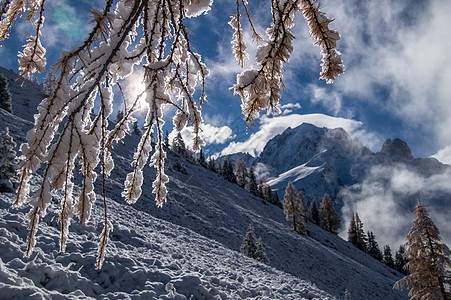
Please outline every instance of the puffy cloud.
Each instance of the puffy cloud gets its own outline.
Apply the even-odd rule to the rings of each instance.
[[[206,145],[218,144],[222,144],[235,137],[231,130],[228,126],[224,126],[218,127],[208,124],[203,123],[201,127],[200,137],[202,138]],[[186,146],[192,150],[192,146],[194,137],[191,126],[187,126],[181,130],[181,134]],[[175,129],[169,135],[170,142],[176,136],[177,132]]]
[[[248,153],[255,156],[261,152],[268,141],[276,135],[281,133],[289,127],[294,128],[303,123],[310,123],[319,127],[336,128],[342,128],[344,129],[353,136],[361,138],[366,136],[368,133],[362,129],[362,123],[354,120],[328,116],[323,114],[308,114],[304,115],[296,114],[290,114],[292,115],[273,117],[263,116],[261,119],[261,124],[259,130],[251,135],[245,142],[231,142],[221,153],[222,156],[239,152]],[[375,135],[369,135],[374,139]]]
[[[444,148],[439,150],[436,154],[435,154],[431,156],[439,160],[440,162],[448,164],[451,164],[451,145],[449,145]]]
[[[451,241],[451,232],[449,228],[449,216],[451,210],[444,199],[438,199],[437,195],[444,193],[449,195],[451,191],[449,184],[451,177],[450,172],[424,177],[400,164],[393,166],[373,166],[366,179],[360,184],[347,188],[341,192],[344,203],[342,210],[342,230],[340,234],[343,238],[347,239],[347,231],[352,212],[357,212],[364,225],[364,231],[373,231],[381,248],[386,244],[390,245],[393,251],[397,250],[399,245],[405,243],[405,238],[414,218],[413,211],[413,206],[420,197],[422,201],[430,206],[430,216],[441,231],[441,237],[448,245]]]

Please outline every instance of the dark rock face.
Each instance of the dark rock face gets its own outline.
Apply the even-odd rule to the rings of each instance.
[[[395,156],[395,155],[403,157],[410,160],[414,159],[414,158],[409,147],[406,142],[405,142],[398,138],[393,139],[395,140],[388,139],[385,141],[380,152],[376,154],[383,155]]]

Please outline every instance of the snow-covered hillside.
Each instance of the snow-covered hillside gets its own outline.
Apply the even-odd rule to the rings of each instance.
[[[51,299],[98,298],[120,299],[127,298],[158,299],[236,299],[249,298],[266,299],[343,298],[346,288],[354,299],[406,299],[408,294],[391,289],[400,275],[335,235],[309,224],[310,237],[297,235],[290,228],[280,208],[266,203],[216,174],[170,151],[167,163],[167,173],[170,179],[168,202],[160,209],[154,205],[151,184],[143,184],[143,195],[134,206],[127,205],[121,197],[125,176],[129,170],[134,148],[138,142],[138,135],[132,135],[114,148],[115,168],[108,182],[107,190],[109,219],[114,225],[103,269],[94,269],[98,239],[101,229],[101,200],[96,202],[91,220],[86,226],[78,226],[75,219],[72,223],[66,253],[58,254],[59,225],[55,221],[56,204],[41,222],[37,235],[37,245],[30,259],[22,258],[28,229],[25,218],[28,208],[14,209],[10,207],[14,194],[0,194],[0,298],[47,298]],[[257,235],[262,238],[269,261],[267,266],[239,254],[239,246],[248,226],[252,221]],[[9,126],[16,141],[22,142],[26,130],[32,126],[28,115],[27,121],[0,110],[0,127]],[[145,168],[145,182],[153,182],[154,169]],[[20,101],[25,97],[17,97],[12,111],[20,116]],[[31,184],[35,189],[39,179],[38,175]],[[186,172],[180,172],[176,165],[183,166]]]

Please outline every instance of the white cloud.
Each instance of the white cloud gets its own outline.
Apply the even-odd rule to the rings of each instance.
[[[206,145],[219,144],[223,144],[229,140],[235,137],[231,130],[228,126],[224,126],[218,127],[208,124],[203,123],[201,126],[200,136]],[[194,135],[192,131],[192,126],[187,126],[181,130],[181,134],[186,146],[191,149],[193,144]],[[171,142],[178,132],[175,129],[168,135]]]
[[[310,100],[315,104],[319,103],[329,111],[331,111],[336,117],[342,110],[342,97],[339,93],[328,90],[329,89],[319,87],[313,84],[309,84],[308,88],[311,92],[312,96]]]
[[[441,162],[446,164],[450,164],[451,166],[451,145],[449,145],[439,151],[435,154],[431,156],[437,159]]]
[[[355,185],[342,191],[344,203],[342,210],[342,225],[343,230],[340,234],[343,238],[347,238],[347,230],[352,212],[357,212],[364,225],[364,231],[373,231],[380,246],[390,244],[395,251],[400,244],[404,243],[407,234],[414,217],[413,212],[405,209],[417,201],[419,196],[430,208],[430,216],[441,231],[441,237],[447,243],[451,243],[451,232],[449,228],[449,216],[451,209],[444,204],[446,200],[437,199],[437,195],[441,193],[449,194],[451,190],[450,184],[451,176],[450,172],[424,177],[408,169],[402,165],[372,167],[362,184]],[[436,199],[431,203],[431,198]]]
[[[343,99],[350,96],[359,101],[368,102],[400,120],[410,128],[418,127],[432,134],[434,141],[439,148],[451,144],[451,104],[451,61],[448,53],[451,46],[451,39],[442,38],[449,35],[451,6],[451,2],[446,0],[430,1],[393,1],[389,0],[373,1],[335,1],[326,0],[324,3],[326,8],[335,19],[334,25],[339,31],[342,38],[337,47],[342,51],[344,61],[347,66],[346,73],[335,82],[334,89],[341,93]],[[381,97],[381,88],[385,90],[385,97]],[[343,102],[343,107],[351,105]]]
[[[366,133],[362,128],[362,123],[354,120],[328,116],[323,114],[309,114],[305,115],[295,114],[275,117],[269,117],[265,116],[261,117],[261,124],[259,130],[251,135],[245,142],[231,142],[221,153],[222,156],[239,152],[248,153],[255,156],[261,152],[268,141],[276,135],[281,133],[289,127],[294,128],[303,123],[310,123],[319,127],[336,128],[344,128],[350,135],[355,136],[364,137]]]

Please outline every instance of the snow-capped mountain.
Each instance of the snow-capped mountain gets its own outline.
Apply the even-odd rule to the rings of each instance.
[[[259,174],[266,179],[271,188],[280,191],[278,195],[282,195],[289,181],[293,182],[297,190],[301,191],[308,200],[320,201],[326,192],[334,199],[337,208],[343,215],[343,223],[352,211],[362,211],[370,228],[383,236],[384,242],[394,245],[401,243],[400,237],[405,236],[410,224],[409,215],[419,199],[430,206],[433,215],[442,231],[442,237],[447,243],[451,242],[451,232],[449,228],[451,189],[451,167],[441,163],[436,158],[414,158],[408,145],[398,138],[386,140],[379,152],[373,153],[358,140],[350,137],[345,130],[339,128],[335,129],[319,128],[311,124],[305,123],[295,128],[289,128],[269,141],[262,152],[253,162],[254,168],[260,170]],[[396,227],[382,231],[377,229],[377,211],[366,211],[371,207],[390,207],[391,216],[399,221]],[[341,230],[346,230],[344,223]]]
[[[135,205],[129,206],[121,197],[125,176],[131,167],[130,162],[140,137],[133,134],[126,138],[125,143],[114,146],[115,168],[107,182],[108,212],[114,229],[110,236],[105,262],[102,270],[94,270],[97,242],[101,229],[102,205],[98,198],[91,219],[86,226],[78,226],[76,220],[72,221],[66,253],[58,253],[59,225],[54,219],[59,205],[54,205],[42,220],[38,231],[36,247],[30,259],[23,258],[27,233],[26,206],[19,209],[10,208],[14,194],[0,194],[0,298],[26,299],[30,297],[50,299],[88,299],[95,298],[126,299],[131,298],[156,299],[342,299],[346,289],[354,299],[407,299],[407,293],[391,289],[401,275],[370,257],[336,235],[326,232],[314,225],[308,224],[309,236],[300,236],[292,231],[280,208],[266,203],[234,184],[225,181],[222,177],[179,155],[168,150],[167,173],[170,179],[168,201],[160,210],[154,203],[151,184],[144,184],[142,196]],[[32,125],[32,113],[22,111],[24,102],[37,103],[43,94],[38,90],[27,90],[34,82],[22,87],[21,96],[14,95],[13,115],[0,109],[0,127],[7,127],[18,144],[23,143],[26,132]],[[266,266],[239,253],[240,245],[249,223],[253,224],[257,235],[262,239],[269,262]],[[145,180],[151,182],[155,173],[152,168],[145,168]],[[32,181],[32,190],[37,188],[40,178],[37,174]]]

